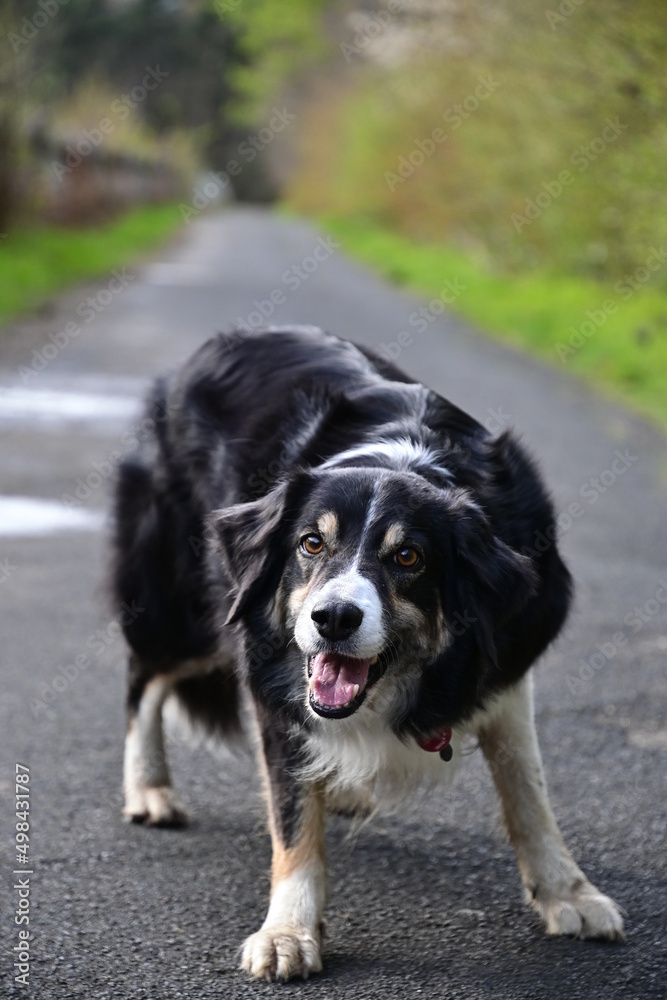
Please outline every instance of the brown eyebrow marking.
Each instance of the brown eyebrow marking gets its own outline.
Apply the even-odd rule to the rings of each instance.
[[[406,530],[404,525],[397,522],[390,525],[387,529],[383,540],[379,550],[379,557],[383,558],[391,554],[400,548],[406,536]]]
[[[335,544],[338,539],[339,531],[339,523],[337,515],[332,511],[327,511],[320,516],[317,521],[317,526],[320,533],[329,545]]]

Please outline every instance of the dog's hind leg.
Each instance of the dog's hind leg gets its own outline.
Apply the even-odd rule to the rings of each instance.
[[[130,678],[128,696],[128,721],[124,757],[124,772],[125,816],[133,822],[143,822],[157,826],[182,826],[186,821],[186,812],[171,784],[164,743],[162,713],[164,702],[174,687],[174,679],[168,674],[154,674],[147,677],[136,657],[130,659]]]
[[[517,858],[528,901],[543,919],[549,934],[593,938],[618,939],[623,937],[623,920],[615,903],[590,883],[571,856],[563,840],[549,802],[534,722],[532,682],[529,676],[501,695],[496,706],[478,726],[477,732],[501,800],[505,825]]]

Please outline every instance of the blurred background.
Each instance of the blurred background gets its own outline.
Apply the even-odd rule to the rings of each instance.
[[[667,6],[654,0],[389,0],[353,3],[339,0],[65,0],[0,0],[0,323],[27,311],[68,283],[101,273],[164,239],[205,211],[218,210],[225,201],[277,202],[281,208],[315,217],[353,253],[396,282],[436,296],[484,331],[504,338],[585,377],[666,427],[667,246]],[[457,285],[445,295],[442,274],[457,274]]]
[[[325,981],[296,987],[299,997],[487,999],[665,998],[665,755],[667,751],[667,598],[665,493],[667,470],[667,2],[653,0],[0,0],[0,678],[0,793],[13,794],[15,761],[31,767],[34,810],[29,837],[35,861],[33,993],[41,999],[254,998],[263,989],[237,974],[237,947],[263,918],[270,860],[255,769],[248,756],[228,757],[170,720],[167,736],[175,782],[195,821],[176,837],[121,822],[126,652],[117,615],[104,596],[112,489],[118,462],[140,449],[142,399],[153,376],[170,371],[218,329],[312,322],[373,347],[474,415],[493,434],[513,426],[540,461],[554,495],[563,550],[577,582],[577,602],[566,631],[538,668],[538,720],[551,795],[567,842],[589,876],[627,909],[628,943],[620,949],[547,939],[523,908],[514,858],[498,837],[491,777],[472,753],[451,796],[433,798],[348,840],[342,822],[333,830]],[[14,845],[13,814],[0,810],[0,839]],[[0,971],[0,994],[19,997],[21,986]],[[14,926],[15,895],[6,891],[7,925]]]

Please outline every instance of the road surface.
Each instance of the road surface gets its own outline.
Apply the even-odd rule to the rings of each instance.
[[[270,855],[258,785],[250,756],[209,747],[174,719],[169,738],[175,782],[194,819],[184,832],[126,826],[119,813],[124,720],[124,650],[103,590],[111,470],[121,452],[133,449],[140,399],[151,377],[172,368],[214,332],[239,322],[311,322],[377,347],[495,430],[513,425],[540,461],[555,495],[565,553],[578,584],[576,608],[565,634],[536,669],[538,726],[553,803],[568,844],[588,876],[627,910],[627,944],[619,946],[548,939],[523,903],[515,861],[499,830],[497,805],[479,753],[472,753],[447,800],[435,796],[412,805],[400,816],[373,822],[351,840],[343,820],[330,824],[330,889],[324,975],[282,987],[284,996],[331,998],[654,998],[665,996],[665,803],[667,612],[667,443],[661,433],[567,377],[476,335],[439,310],[393,289],[344,256],[327,234],[258,209],[238,208],[198,219],[156,259],[68,292],[44,313],[4,331],[0,340],[0,604],[2,611],[2,721],[3,961],[0,995],[63,998],[234,998],[270,996],[282,988],[248,981],[237,969],[237,948],[265,917]],[[13,806],[16,763],[30,770],[29,867],[16,860]],[[26,945],[13,914],[29,912],[29,987],[14,983],[14,947]],[[426,305],[420,331],[409,316]]]

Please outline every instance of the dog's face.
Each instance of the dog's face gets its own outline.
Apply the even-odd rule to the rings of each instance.
[[[356,473],[325,474],[305,504],[296,523],[293,550],[281,582],[280,601],[285,610],[285,621],[306,661],[311,710],[322,716],[340,719],[355,712],[391,663],[401,658],[406,665],[420,655],[435,654],[445,641],[441,586],[442,553],[438,545],[431,499],[409,475],[384,472],[380,475],[360,471]]]
[[[237,593],[229,620],[242,620],[258,641],[263,627],[279,628],[291,650],[298,649],[303,700],[316,715],[333,719],[347,717],[358,711],[377,686],[417,689],[420,678],[457,639],[464,639],[476,652],[470,671],[494,660],[493,629],[523,604],[530,593],[533,579],[529,562],[495,538],[484,515],[464,490],[436,487],[416,473],[360,468],[301,474],[261,500],[215,513],[215,523],[222,556]]]

